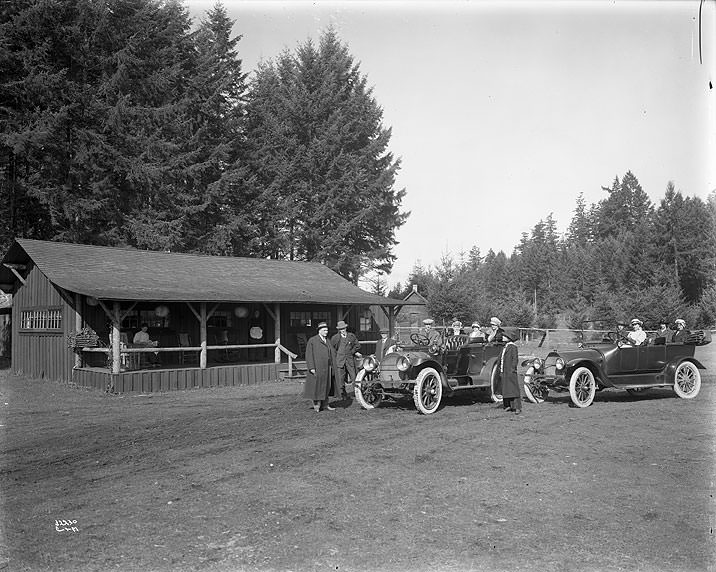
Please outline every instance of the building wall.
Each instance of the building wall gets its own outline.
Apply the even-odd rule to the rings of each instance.
[[[66,381],[70,381],[74,364],[74,354],[67,346],[67,334],[74,329],[74,310],[65,302],[58,289],[34,266],[27,276],[25,285],[20,287],[13,298],[12,342],[12,369],[15,374],[29,376],[34,378]],[[22,318],[23,312],[28,311],[50,309],[61,309],[61,327],[55,330],[23,329]]]

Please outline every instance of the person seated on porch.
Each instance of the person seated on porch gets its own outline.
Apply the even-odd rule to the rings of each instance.
[[[148,323],[142,323],[141,328],[138,332],[135,333],[133,340],[133,345],[137,346],[152,347],[157,347],[159,342],[151,341],[148,331]],[[154,353],[149,354],[141,354],[139,359],[140,365],[145,363],[147,360],[152,365],[158,365],[158,354]]]

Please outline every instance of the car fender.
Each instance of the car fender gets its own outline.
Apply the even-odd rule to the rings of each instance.
[[[447,377],[443,367],[440,362],[433,360],[429,359],[420,363],[419,366],[415,366],[414,371],[416,380],[420,371],[428,367],[432,368],[437,371],[441,378],[441,382],[444,391],[451,393],[452,389],[448,386]]]
[[[595,377],[597,382],[606,387],[613,387],[613,383],[610,382],[609,379],[604,372],[600,363],[596,363],[592,360],[582,357],[576,358],[565,363],[565,378],[568,382],[573,371],[579,367],[586,367],[591,370]]]
[[[675,373],[677,368],[681,363],[686,362],[690,362],[694,364],[698,369],[707,369],[697,359],[688,356],[684,356],[673,360],[667,364],[664,370],[664,379],[667,380],[667,379],[673,382],[675,378]]]

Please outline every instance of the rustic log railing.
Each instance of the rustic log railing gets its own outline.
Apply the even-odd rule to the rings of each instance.
[[[158,347],[146,347],[120,348],[120,354],[135,354],[147,353],[154,354],[158,353],[194,351],[203,352],[210,350],[256,349],[259,348],[274,348],[285,354],[288,358],[288,375],[292,377],[293,371],[293,362],[298,356],[279,343],[268,343],[266,344],[219,345],[203,346]],[[81,351],[91,353],[102,353],[112,355],[112,348],[96,347],[84,347]],[[206,369],[206,359],[200,360],[200,369]]]

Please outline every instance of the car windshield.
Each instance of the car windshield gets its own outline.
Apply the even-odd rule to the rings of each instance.
[[[598,343],[615,340],[618,329],[618,325],[609,320],[586,320],[581,323],[581,341],[586,344],[593,343]],[[625,335],[629,330],[625,325],[624,330]]]

